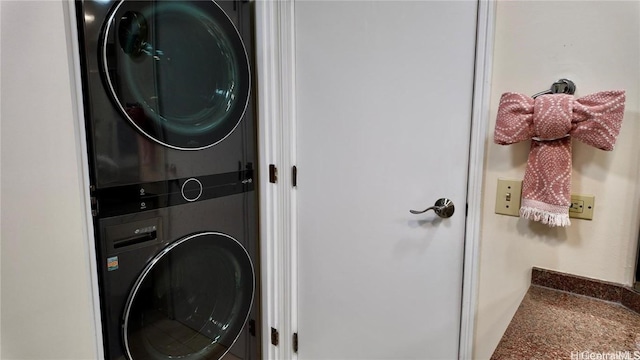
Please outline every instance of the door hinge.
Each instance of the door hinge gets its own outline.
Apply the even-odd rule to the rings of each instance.
[[[468,205],[470,204],[466,203],[465,210],[465,217],[469,216],[468,215],[468,211],[469,207]]]
[[[99,208],[97,198],[93,196],[91,196],[90,199],[91,209],[91,213],[93,217],[94,217],[98,216],[99,212]]]
[[[277,168],[274,164],[270,164],[269,167],[269,182],[272,183],[277,183]]]
[[[254,319],[250,319],[249,322],[249,331],[250,335],[254,336],[255,338],[256,334],[256,322]]]
[[[294,165],[292,168],[292,185],[293,187],[297,187],[297,167]]]
[[[96,188],[94,185],[90,185],[89,189],[90,193],[90,203],[91,213],[93,217],[95,217],[99,214],[99,210],[97,198],[94,195]]]
[[[271,330],[271,341],[272,345],[277,346],[279,345],[279,334],[278,330],[272,327]]]
[[[293,349],[294,353],[297,353],[298,351],[298,335],[297,333],[293,333],[293,337],[292,341],[293,345]]]

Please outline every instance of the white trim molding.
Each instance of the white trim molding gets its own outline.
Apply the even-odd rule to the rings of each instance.
[[[479,252],[480,247],[483,179],[485,150],[487,135],[487,126],[489,122],[489,112],[494,36],[496,3],[494,0],[478,0],[478,10],[474,89],[470,145],[467,198],[468,212],[466,223],[463,286],[459,359],[473,359],[473,350],[475,323],[477,307]]]
[[[256,36],[258,92],[258,133],[260,184],[260,224],[262,285],[262,353],[264,359],[296,359],[298,355],[293,352],[292,336],[297,330],[297,277],[296,206],[296,194],[292,184],[292,168],[296,163],[295,88],[294,13],[294,2],[290,0],[274,1],[263,0],[256,2]],[[267,176],[270,163],[278,168],[278,181],[274,184],[270,183]],[[271,327],[279,331],[279,346],[272,345],[270,339]]]
[[[93,224],[93,219],[90,200],[90,185],[89,166],[83,101],[82,82],[79,39],[76,20],[76,4],[72,1],[64,1],[63,6],[65,10],[67,38],[68,45],[71,50],[69,57],[69,68],[72,92],[72,104],[74,105],[75,131],[78,167],[79,171],[78,177],[82,186],[79,190],[84,203],[83,224],[83,235],[87,242],[88,253],[87,251],[89,268],[87,270],[91,292],[91,299],[93,310],[93,324],[95,344],[95,359],[104,359],[104,346],[102,332],[102,323],[100,303],[97,260]]]

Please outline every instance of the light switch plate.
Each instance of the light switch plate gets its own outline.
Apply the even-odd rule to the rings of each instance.
[[[571,205],[569,209],[569,218],[575,218],[591,220],[593,219],[593,215],[595,203],[595,196],[591,195],[583,195],[571,194]]]
[[[518,217],[521,203],[522,185],[522,180],[498,179],[496,198],[495,213],[505,215],[514,216]]]

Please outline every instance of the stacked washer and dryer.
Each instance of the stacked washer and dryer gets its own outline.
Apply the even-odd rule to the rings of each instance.
[[[76,3],[81,53],[84,102],[103,330],[106,359],[259,359],[258,243],[257,230],[255,100],[252,89],[252,4],[247,1],[193,1],[83,0]]]

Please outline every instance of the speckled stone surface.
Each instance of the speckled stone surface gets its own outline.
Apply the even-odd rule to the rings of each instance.
[[[562,273],[534,267],[532,270],[532,275],[531,284],[587,296],[608,301],[619,303],[640,314],[640,291],[619,284]]]
[[[560,290],[604,300],[609,301],[620,302],[624,288],[617,284],[578,276],[533,267],[532,272],[531,284]]]
[[[633,359],[634,352],[640,351],[640,315],[622,305],[551,289],[532,285],[523,300],[501,340],[491,359],[572,359],[572,351],[576,357],[578,352],[607,352],[629,351]]]
[[[625,288],[622,293],[621,304],[634,311],[640,314],[640,294],[637,290],[629,289]]]

